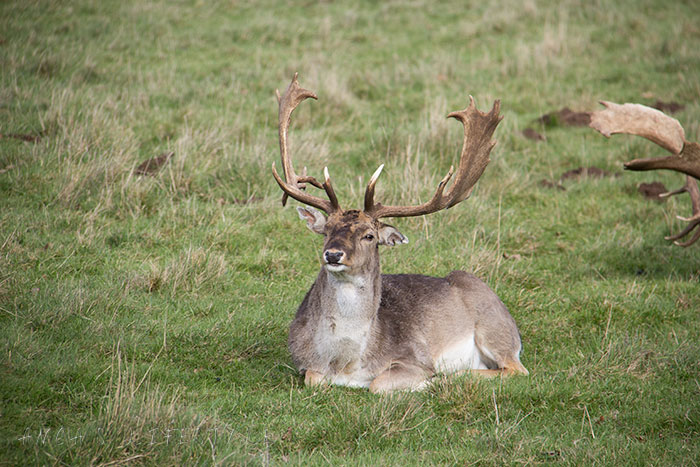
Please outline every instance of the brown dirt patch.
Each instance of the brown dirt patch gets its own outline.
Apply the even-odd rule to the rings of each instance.
[[[557,189],[561,191],[566,191],[566,188],[562,185],[546,179],[543,179],[538,182],[538,185],[542,187],[547,188]]]
[[[575,169],[564,172],[561,176],[559,180],[562,181],[566,180],[573,179],[577,180],[583,178],[595,178],[616,177],[620,174],[615,174],[604,170],[597,167],[580,167]]]
[[[162,169],[162,168],[170,159],[174,155],[173,151],[168,153],[164,153],[143,162],[138,166],[134,170],[134,174],[139,175],[148,175],[152,176]]]
[[[589,126],[591,119],[591,112],[580,112],[574,111],[567,107],[565,107],[558,111],[548,113],[542,116],[538,119],[536,121],[546,126]]]
[[[27,142],[35,142],[39,141],[41,137],[37,135],[27,134],[19,134],[14,133],[10,134],[0,134],[0,138],[9,138],[16,139]]]
[[[674,113],[684,110],[685,106],[674,101],[669,102],[665,102],[660,100],[658,100],[650,106],[665,113]]]
[[[545,141],[546,139],[544,136],[533,129],[528,127],[523,130],[522,131],[522,135],[526,138],[530,140],[537,141]]]
[[[660,198],[660,194],[668,192],[667,188],[660,182],[655,181],[650,183],[641,183],[638,187],[638,191],[647,199],[661,201],[665,198]]]

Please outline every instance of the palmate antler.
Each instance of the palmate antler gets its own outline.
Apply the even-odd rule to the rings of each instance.
[[[458,169],[453,183],[446,193],[443,192],[454,171],[454,165],[440,182],[432,199],[426,203],[416,206],[385,206],[374,201],[375,184],[383,166],[379,168],[371,178],[366,190],[364,208],[365,212],[376,218],[387,217],[410,217],[428,214],[451,207],[464,200],[470,196],[474,186],[483,173],[490,160],[489,155],[496,142],[490,139],[502,118],[499,114],[500,106],[500,101],[496,99],[490,112],[486,114],[477,110],[471,95],[469,105],[465,110],[452,112],[447,116],[460,120],[464,127],[464,139]]]
[[[453,112],[448,115],[461,121],[464,127],[464,140],[459,164],[454,181],[445,193],[445,188],[453,174],[455,167],[451,167],[448,173],[439,183],[435,193],[430,201],[416,206],[385,206],[374,201],[376,183],[384,165],[380,166],[372,176],[366,189],[364,200],[364,212],[375,219],[387,217],[408,217],[425,215],[451,207],[468,198],[490,160],[489,155],[496,142],[490,139],[502,118],[499,114],[500,101],[496,99],[490,112],[485,114],[477,109],[471,96],[469,105],[465,110]],[[319,208],[330,214],[341,209],[331,185],[327,168],[324,169],[325,182],[321,184],[312,177],[299,176],[294,173],[287,149],[287,132],[292,111],[300,102],[309,97],[316,99],[314,92],[299,88],[296,73],[285,94],[279,99],[279,124],[280,148],[286,181],[281,180],[273,164],[273,175],[284,193],[283,204],[287,195],[303,203]],[[302,183],[308,183],[325,190],[329,200],[314,196],[303,191]]]
[[[666,169],[680,172],[686,174],[686,184],[681,189],[662,194],[662,198],[686,192],[691,196],[692,216],[688,218],[678,217],[690,223],[678,234],[666,237],[667,240],[672,240],[678,245],[686,247],[696,242],[700,237],[700,194],[696,179],[700,179],[700,144],[686,141],[684,130],[678,121],[658,110],[639,104],[626,104],[622,105],[610,102],[600,101],[607,108],[592,113],[590,127],[609,138],[612,134],[623,133],[644,137],[669,151],[672,156],[646,159],[636,159],[624,164],[625,169],[639,171]],[[677,241],[698,228],[689,241],[683,242]]]
[[[292,112],[302,101],[308,98],[318,99],[314,92],[299,87],[296,72],[292,81],[281,98],[277,90],[277,95],[279,106],[279,142],[281,156],[286,182],[280,178],[273,163],[272,167],[273,175],[284,192],[282,202],[284,206],[288,195],[301,202],[315,207],[329,213],[336,211],[341,209],[331,184],[327,168],[324,170],[325,180],[322,185],[313,177],[306,176],[306,168],[301,176],[297,175],[294,171],[291,159],[288,152],[287,137]],[[305,183],[309,183],[318,188],[322,188],[327,192],[328,200],[305,193]]]

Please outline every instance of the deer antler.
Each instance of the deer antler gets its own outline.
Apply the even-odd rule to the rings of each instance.
[[[444,193],[445,187],[453,174],[455,167],[451,167],[448,173],[440,182],[433,197],[429,202],[416,206],[386,206],[374,202],[375,185],[384,165],[378,168],[371,178],[366,190],[364,208],[365,212],[376,219],[384,217],[405,217],[425,215],[453,206],[469,197],[475,184],[483,173],[489,161],[489,155],[496,142],[490,139],[502,118],[499,114],[500,108],[500,101],[496,99],[490,112],[485,114],[477,109],[471,95],[469,105],[465,110],[453,112],[448,115],[461,121],[464,127],[464,139],[458,169],[453,183],[448,191]],[[279,176],[273,162],[272,169],[274,178],[284,192],[283,206],[288,195],[303,203],[319,208],[330,214],[341,209],[331,183],[327,168],[324,169],[325,182],[321,184],[313,177],[306,176],[305,171],[301,177],[295,173],[288,153],[287,142],[287,135],[292,113],[298,104],[307,98],[317,98],[313,92],[299,87],[296,74],[282,97],[277,92],[279,104],[279,135],[280,151],[286,181]],[[328,200],[304,192],[306,182],[325,190]]]
[[[375,186],[383,165],[378,168],[371,178],[366,189],[364,208],[365,212],[375,218],[390,217],[408,217],[429,214],[453,206],[469,197],[476,182],[483,173],[490,160],[489,155],[496,142],[490,139],[502,118],[499,114],[500,106],[500,101],[496,99],[490,112],[486,113],[480,112],[476,107],[472,96],[469,105],[465,110],[453,112],[448,115],[461,121],[464,127],[464,139],[458,169],[453,183],[448,191],[444,194],[445,186],[453,175],[454,167],[451,167],[448,173],[440,182],[431,200],[423,204],[415,206],[385,206],[374,201]]]
[[[610,102],[600,101],[607,108],[592,113],[590,127],[608,137],[613,134],[624,133],[644,137],[671,152],[671,156],[647,159],[636,159],[624,164],[625,169],[639,171],[665,169],[677,171],[686,174],[686,183],[684,188],[660,195],[666,197],[685,192],[690,193],[693,215],[689,218],[678,218],[690,223],[681,233],[666,238],[681,246],[689,246],[700,238],[700,228],[689,241],[680,243],[677,241],[700,225],[700,192],[696,181],[691,178],[700,179],[700,144],[687,141],[681,124],[675,119],[666,115],[658,110],[638,104],[626,104],[622,105]]]
[[[288,152],[287,137],[292,112],[302,101],[308,98],[318,99],[316,94],[299,86],[297,78],[298,74],[296,73],[284,94],[280,98],[279,91],[276,92],[279,104],[279,142],[281,156],[286,182],[279,176],[273,162],[272,169],[273,175],[280,187],[284,192],[282,202],[285,206],[287,195],[303,203],[320,209],[329,214],[341,209],[331,183],[327,168],[324,169],[325,183],[319,183],[314,177],[306,176],[306,168],[301,176],[297,175],[294,171],[291,159]],[[304,192],[306,182],[318,188],[323,188],[328,196],[328,200]]]

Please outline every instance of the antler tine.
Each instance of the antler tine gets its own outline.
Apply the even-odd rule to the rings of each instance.
[[[448,191],[443,193],[448,182],[453,174],[454,167],[451,167],[448,173],[440,182],[431,200],[420,205],[414,206],[386,206],[374,202],[375,186],[383,165],[376,171],[370,180],[365,193],[365,212],[375,218],[388,217],[408,217],[424,215],[454,206],[469,197],[475,184],[482,174],[490,160],[489,155],[496,142],[490,139],[502,118],[499,114],[500,108],[500,101],[496,99],[490,112],[485,114],[477,109],[472,96],[469,96],[470,102],[467,108],[461,111],[452,112],[447,116],[460,120],[464,127],[464,137],[460,160],[455,179]]]
[[[624,168],[628,170],[639,171],[643,171],[664,169],[673,170],[700,179],[700,144],[686,141],[680,152],[671,156],[657,158],[641,159],[637,159],[624,163]]]
[[[322,185],[328,196],[331,204],[335,209],[340,210],[339,202],[332,186],[331,183],[329,172],[327,167],[324,167],[324,181],[323,185]]]
[[[337,198],[330,184],[330,179],[326,177],[325,183],[321,184],[313,177],[307,176],[305,168],[302,176],[298,176],[294,171],[291,159],[288,152],[287,138],[292,112],[302,101],[308,98],[317,99],[316,93],[299,87],[297,78],[299,73],[295,73],[291,82],[284,94],[280,97],[278,89],[276,93],[279,104],[279,139],[280,151],[285,178],[283,181],[279,175],[273,162],[272,169],[273,175],[280,187],[285,192],[281,203],[284,205],[288,196],[308,205],[313,206],[329,213],[340,209]],[[304,192],[306,182],[318,188],[324,188],[330,200],[327,200]]]
[[[679,219],[690,223],[681,231],[677,234],[665,237],[666,240],[671,240],[677,245],[685,247],[689,246],[696,242],[700,237],[700,209],[700,190],[695,180],[691,176],[686,176],[686,183],[682,188],[669,193],[665,193],[659,196],[665,197],[686,192],[690,195],[693,215],[689,218],[686,218],[678,216]],[[678,242],[678,240],[684,237],[696,228],[698,228],[694,235],[687,242]]]
[[[381,164],[371,177],[365,192],[364,207],[365,212],[369,212],[372,211],[374,204],[374,197],[376,182],[384,167],[384,164]]]

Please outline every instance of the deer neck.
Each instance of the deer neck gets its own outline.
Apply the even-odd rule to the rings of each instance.
[[[324,310],[326,314],[349,324],[360,325],[364,322],[367,326],[373,322],[378,310],[381,297],[381,275],[378,258],[369,267],[358,274],[332,273],[323,268],[319,277],[324,283]]]

